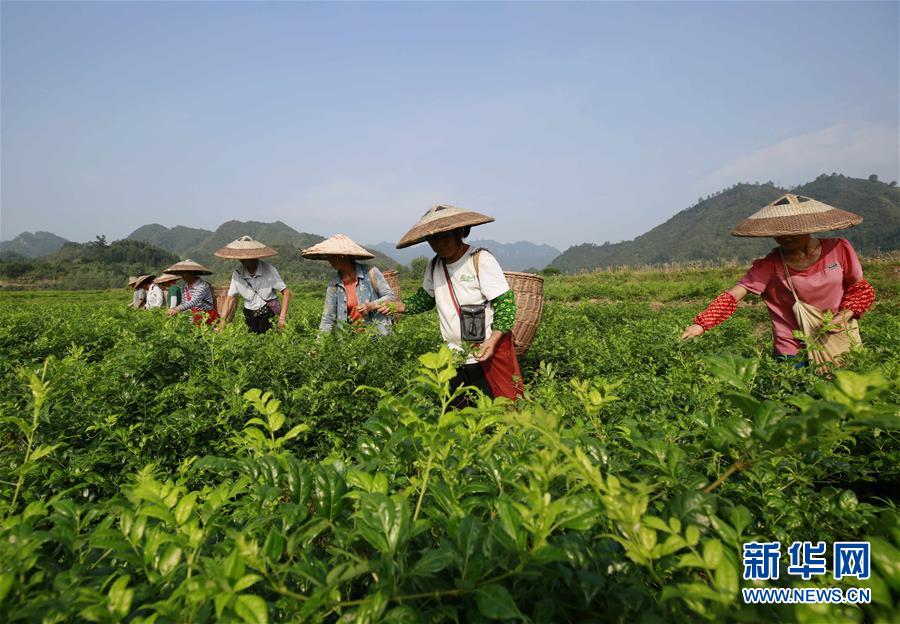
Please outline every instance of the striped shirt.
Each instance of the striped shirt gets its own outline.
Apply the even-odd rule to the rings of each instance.
[[[214,308],[214,301],[211,287],[207,282],[199,278],[192,285],[186,286],[183,290],[183,300],[181,304],[176,307],[179,311],[183,311],[195,308],[202,311],[207,311]]]

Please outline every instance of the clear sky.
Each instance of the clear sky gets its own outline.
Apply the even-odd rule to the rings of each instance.
[[[326,235],[342,232],[364,243],[398,239],[430,205],[444,201],[490,214],[498,219],[476,233],[503,242],[529,240],[557,245],[632,239],[708,194],[743,180],[795,185],[834,171],[857,177],[900,178],[898,135],[900,100],[900,16],[897,2],[706,3],[364,3],[2,2],[2,136],[0,237],[7,240],[26,230],[48,230],[70,239],[121,238],[145,223],[213,228],[228,219],[281,220],[299,230]]]

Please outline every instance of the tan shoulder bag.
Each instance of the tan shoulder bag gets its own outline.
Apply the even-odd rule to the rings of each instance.
[[[827,362],[833,362],[838,366],[842,366],[842,355],[855,347],[862,346],[861,338],[857,319],[853,318],[840,331],[830,332],[821,330],[825,313],[818,308],[800,300],[793,286],[790,271],[783,254],[779,251],[787,281],[795,302],[792,307],[795,317],[804,336],[809,358],[813,363],[820,364]]]

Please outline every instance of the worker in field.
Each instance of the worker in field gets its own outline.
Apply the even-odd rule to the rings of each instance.
[[[192,260],[186,259],[167,268],[164,273],[177,275],[185,282],[186,286],[183,290],[183,301],[178,305],[169,309],[167,313],[170,317],[189,310],[192,314],[192,321],[197,325],[204,323],[211,325],[215,322],[218,316],[215,306],[211,287],[200,275],[211,275],[212,271]]]
[[[137,287],[138,277],[132,275],[128,280],[128,284],[133,290],[133,296],[132,301],[129,307],[136,309],[140,309],[144,308],[146,301],[146,291]]]
[[[261,259],[278,255],[276,250],[247,236],[243,236],[214,252],[217,257],[240,260],[240,266],[233,271],[223,310],[221,312],[222,326],[231,320],[238,294],[243,299],[243,314],[246,325],[252,333],[261,334],[272,328],[274,322],[279,330],[284,328],[291,299],[291,292],[282,279],[277,269]],[[282,294],[282,301],[278,300],[278,293]]]
[[[466,358],[452,383],[454,388],[464,385],[477,387],[488,396],[514,399],[523,393],[521,374],[511,334],[516,316],[515,297],[496,258],[488,250],[472,248],[463,241],[469,234],[471,227],[494,221],[492,217],[448,205],[435,205],[395,245],[399,249],[427,241],[435,255],[425,270],[422,287],[410,297],[398,303],[381,305],[380,312],[414,314],[437,308],[442,336],[451,349],[465,354]]]
[[[165,297],[163,292],[159,285],[156,283],[154,275],[148,275],[143,282],[142,287],[146,293],[146,309],[161,309],[165,301]]]
[[[787,194],[762,209],[737,225],[732,232],[734,236],[773,237],[778,246],[764,258],[755,260],[746,275],[733,287],[720,295],[685,329],[682,338],[686,340],[699,336],[726,320],[735,312],[738,302],[750,293],[761,296],[768,309],[772,324],[775,356],[781,359],[799,358],[805,346],[808,358],[816,364],[828,362],[841,363],[843,353],[860,343],[857,320],[874,303],[875,291],[864,277],[859,259],[851,244],[844,238],[813,238],[810,234],[852,227],[862,222],[862,217],[806,197]],[[793,335],[798,329],[806,337],[803,341]]]
[[[173,308],[179,305],[182,300],[181,288],[176,284],[181,278],[177,275],[164,273],[153,281],[165,293],[165,307],[169,308]]]
[[[375,266],[370,267],[359,261],[374,258],[374,255],[343,234],[338,234],[301,251],[301,255],[308,259],[327,260],[335,271],[326,290],[325,301],[319,327],[321,332],[328,333],[348,323],[361,329],[367,324],[383,335],[390,333],[392,326],[392,317],[380,310],[382,306],[395,300],[395,295],[381,271]]]

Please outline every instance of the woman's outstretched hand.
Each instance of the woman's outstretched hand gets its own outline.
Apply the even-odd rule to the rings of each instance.
[[[704,331],[703,327],[696,324],[692,324],[685,329],[681,337],[682,340],[689,340],[696,337],[700,336]]]
[[[376,309],[378,312],[384,315],[392,315],[405,312],[406,305],[401,301],[391,301],[379,305]]]

